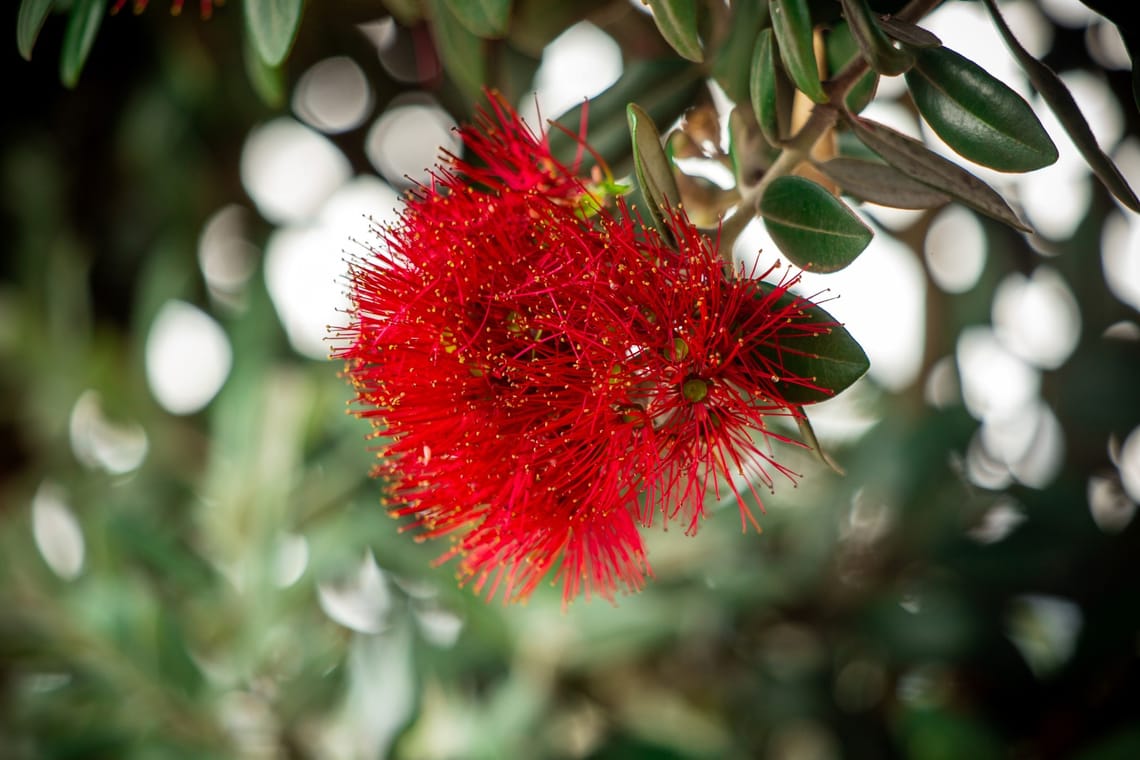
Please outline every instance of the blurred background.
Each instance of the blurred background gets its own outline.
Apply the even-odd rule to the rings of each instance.
[[[427,21],[415,1],[333,0],[307,3],[295,46],[283,67],[269,70],[245,49],[238,1],[200,21],[194,2],[176,18],[157,0],[143,13],[105,17],[77,86],[59,84],[63,18],[48,18],[29,63],[10,41],[1,55],[8,103],[0,120],[0,728],[0,758],[836,758],[1140,758],[1140,596],[1140,222],[1097,183],[1045,109],[1037,109],[1062,153],[1057,165],[1022,177],[972,169],[1001,189],[1038,232],[1029,239],[956,205],[925,212],[859,207],[879,234],[849,270],[805,282],[865,347],[873,364],[867,379],[811,412],[823,443],[848,472],[841,478],[794,448],[778,454],[804,477],[766,499],[762,534],[741,533],[735,505],[717,507],[698,535],[647,533],[656,579],[639,595],[561,605],[561,589],[542,588],[527,605],[508,607],[456,588],[453,568],[431,566],[440,546],[417,544],[382,510],[366,423],[345,414],[350,391],[328,358],[327,325],[342,324],[344,261],[368,241],[368,220],[394,220],[403,190],[424,179],[440,148],[459,150],[452,127],[470,117],[482,81],[497,85],[534,125],[610,88],[652,102],[665,129],[701,91],[727,113],[722,76],[685,77],[640,1],[518,2],[509,37],[484,47]],[[1140,115],[1131,94],[1130,62],[1117,28],[1075,0],[1002,4],[1023,44],[1061,74],[1123,174],[1140,187]],[[1040,106],[976,2],[949,1],[923,25]],[[870,115],[936,145],[898,80],[883,79]],[[602,109],[591,127],[620,171],[628,166],[618,122]],[[771,262],[777,250],[754,222],[733,249],[740,262]]]

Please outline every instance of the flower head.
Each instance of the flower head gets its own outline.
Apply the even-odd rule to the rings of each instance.
[[[522,600],[550,574],[563,585],[565,597],[639,588],[650,571],[638,527],[683,513],[695,532],[707,497],[726,476],[743,512],[750,514],[731,474],[772,486],[772,473],[793,476],[769,454],[769,441],[786,439],[768,428],[768,416],[792,414],[780,394],[781,383],[808,381],[784,377],[771,352],[752,349],[828,328],[797,318],[799,300],[786,292],[794,277],[771,287],[725,268],[714,246],[678,210],[669,217],[674,246],[646,227],[621,200],[608,205],[502,102],[493,97],[474,125],[460,130],[468,158],[448,155],[428,185],[417,188],[396,225],[375,231],[379,243],[350,270],[351,319],[338,352],[357,391],[356,413],[372,420],[386,441],[378,472],[390,482],[391,510],[428,538],[447,537],[461,577],[489,595]]]

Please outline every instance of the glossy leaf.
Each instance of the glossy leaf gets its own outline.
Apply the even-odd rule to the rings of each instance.
[[[68,88],[76,86],[83,67],[96,37],[99,27],[106,12],[106,0],[74,0],[64,37],[60,65],[61,80]]]
[[[244,7],[246,30],[254,44],[254,49],[268,66],[277,66],[285,59],[295,39],[300,23],[303,5],[303,0],[245,0]]]
[[[847,20],[847,25],[863,56],[873,70],[879,73],[890,76],[901,74],[909,68],[913,61],[913,56],[905,50],[897,48],[878,25],[875,16],[865,0],[841,0],[844,15]]]
[[[864,250],[874,234],[849,208],[822,186],[805,178],[796,176],[784,176],[776,179],[767,188],[759,204],[759,210],[764,219],[767,230],[780,249],[791,262],[802,269],[817,272],[834,272],[847,266]]]
[[[724,40],[712,53],[712,75],[733,103],[743,103],[749,99],[752,64],[758,36],[767,26],[769,19],[767,0],[755,0],[751,2],[732,3],[728,32]]]
[[[833,75],[840,71],[861,53],[858,45],[851,32],[849,25],[841,21],[836,23],[826,38],[826,53],[829,71]],[[845,108],[854,113],[860,113],[874,97],[878,84],[878,74],[873,70],[868,70],[848,92],[844,99]]]
[[[609,88],[588,102],[588,138],[590,144],[612,168],[618,176],[631,170],[631,144],[626,107],[633,100],[657,123],[672,123],[690,106],[703,84],[699,68],[687,61],[674,58],[656,60],[632,62],[625,67],[621,77]],[[583,106],[578,106],[556,119],[559,126],[549,129],[549,140],[554,155],[564,162],[572,162],[582,152],[578,138],[582,125]],[[591,156],[581,155],[582,160],[589,166]]]
[[[772,27],[781,59],[790,78],[797,88],[816,103],[825,103],[829,100],[823,89],[814,52],[813,29],[808,0],[771,0],[770,8]]]
[[[1015,38],[992,0],[984,1],[997,28],[1011,52],[1028,76],[1032,84],[1052,110],[1094,173],[1111,193],[1126,206],[1136,212],[1140,212],[1140,200],[1114,163],[1100,148],[1087,122],[1068,89],[1050,68],[1033,57]]]
[[[680,195],[673,173],[672,165],[663,148],[660,135],[651,117],[638,104],[630,103],[627,108],[627,117],[629,125],[636,178],[653,220],[661,233],[668,238],[672,236],[666,223],[668,209],[674,209],[680,206]]]
[[[1033,231],[1021,221],[1000,195],[984,182],[955,164],[933,153],[920,143],[882,124],[858,117],[852,117],[851,124],[860,141],[904,174],[922,183],[942,191],[973,209],[1018,229],[1028,232]]]
[[[23,0],[20,6],[17,18],[17,44],[20,55],[26,60],[31,60],[32,51],[36,40],[43,25],[52,8],[53,0]]]
[[[663,37],[678,54],[693,62],[702,62],[704,57],[701,46],[697,23],[697,0],[648,0],[655,22]]]
[[[948,195],[910,178],[891,166],[880,162],[853,158],[840,157],[815,164],[816,168],[839,185],[845,193],[865,201],[895,208],[914,209],[937,208],[952,200]]]
[[[1031,171],[1054,163],[1058,156],[1057,149],[1030,107],[1021,96],[968,59],[946,48],[934,48],[922,51],[917,55],[915,65],[906,75],[906,81],[916,105],[925,120],[948,145],[965,158],[1000,171],[1015,172]]]
[[[790,318],[794,323],[831,325],[828,332],[816,335],[806,335],[793,341],[785,340],[777,345],[760,344],[754,349],[776,366],[783,366],[786,376],[778,381],[783,400],[796,405],[814,404],[831,398],[848,387],[866,373],[870,365],[868,358],[859,344],[835,318],[822,308],[794,295],[785,293],[776,303],[774,309],[796,304],[795,315]],[[761,283],[764,292],[770,292],[774,287],[767,283]]]
[[[937,47],[942,45],[941,39],[926,29],[892,16],[885,16],[878,19],[879,25],[888,36],[913,48],[922,48]]]
[[[765,139],[773,146],[778,146],[787,134],[790,111],[790,98],[780,98],[780,74],[782,70],[777,61],[776,45],[772,31],[764,28],[758,36],[752,63],[750,81],[750,99],[756,120]]]
[[[430,27],[441,62],[448,75],[465,94],[473,99],[478,97],[485,81],[486,63],[482,39],[473,33],[452,13],[446,0],[429,0],[432,21]]]
[[[476,36],[486,38],[499,38],[506,34],[510,20],[511,0],[445,0],[454,17],[469,31]]]

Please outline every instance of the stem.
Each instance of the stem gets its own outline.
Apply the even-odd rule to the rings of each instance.
[[[768,169],[758,184],[742,196],[734,214],[722,223],[720,235],[721,253],[728,264],[732,266],[732,246],[750,220],[758,214],[758,205],[766,190],[776,178],[791,174],[804,162],[808,160],[816,144],[835,126],[844,110],[844,98],[868,70],[869,65],[861,56],[857,56],[834,77],[823,84],[829,102],[815,105],[808,119],[796,134],[784,142],[781,153]],[[920,19],[940,4],[943,0],[912,0],[895,17],[901,20],[912,23]]]

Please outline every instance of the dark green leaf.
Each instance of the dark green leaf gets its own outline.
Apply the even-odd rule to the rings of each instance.
[[[833,73],[839,72],[849,63],[862,53],[852,35],[849,26],[844,22],[837,22],[826,38],[826,53],[829,70]],[[878,74],[870,69],[848,92],[844,100],[845,108],[854,113],[859,113],[868,105],[875,95],[878,83]]]
[[[814,49],[812,20],[807,0],[771,0],[770,9],[773,30],[778,46],[780,57],[789,76],[799,90],[816,103],[824,103],[829,100],[821,84]]]
[[[18,13],[17,22],[17,44],[20,55],[26,60],[31,60],[32,51],[41,28],[52,8],[53,0],[23,0]]]
[[[831,398],[848,387],[863,375],[870,366],[868,358],[859,344],[841,324],[824,309],[790,293],[786,293],[771,307],[778,310],[794,305],[794,313],[789,318],[792,325],[829,325],[829,330],[822,334],[805,334],[794,339],[785,338],[777,342],[763,343],[755,347],[756,352],[769,361],[770,366],[782,368],[783,375],[777,380],[784,400],[792,404],[803,405],[817,403]],[[766,283],[761,283],[762,292],[769,293],[776,287]],[[785,334],[793,334],[789,329]]]
[[[713,58],[711,68],[713,76],[732,102],[740,104],[748,100],[749,96],[751,66],[758,36],[769,20],[767,0],[755,0],[755,2],[733,3],[727,37],[712,53]]]
[[[867,247],[874,233],[844,204],[819,184],[798,176],[784,176],[776,179],[768,186],[759,204],[759,211],[772,238],[792,263],[805,270],[820,272],[833,272],[846,267]]]
[[[696,0],[647,0],[653,11],[653,17],[662,35],[678,54],[692,62],[703,62],[703,52],[701,47],[697,24],[697,7]]]
[[[474,35],[485,38],[499,38],[506,34],[510,18],[511,0],[445,0],[453,15]]]
[[[67,87],[74,87],[77,83],[81,72],[96,37],[99,27],[106,12],[106,0],[74,0],[64,37],[61,55],[61,79]]]
[[[472,32],[452,13],[446,0],[429,0],[432,22],[430,26],[441,61],[449,76],[466,95],[473,99],[478,98],[486,79],[486,62],[483,40]]]
[[[266,64],[272,67],[280,64],[286,57],[295,39],[299,26],[302,13],[303,0],[245,0],[244,5],[246,30],[254,45],[254,49]]]
[[[773,146],[778,146],[787,134],[790,118],[791,90],[777,61],[776,44],[771,29],[764,29],[758,36],[752,63],[750,82],[750,98],[756,120],[765,139]]]
[[[652,218],[659,230],[668,240],[672,236],[667,224],[668,210],[679,208],[680,196],[670,162],[663,149],[660,135],[651,117],[635,103],[629,103],[627,112],[636,177]]]
[[[858,138],[890,164],[911,178],[948,194],[971,208],[1027,233],[1033,231],[1021,221],[1000,195],[981,180],[953,163],[933,153],[919,142],[881,124],[854,116],[850,121]]]
[[[895,17],[887,16],[879,18],[879,25],[890,37],[914,48],[924,48],[941,46],[942,42],[936,35],[923,28]]]
[[[1013,35],[992,0],[986,0],[986,5],[1007,46],[1028,76],[1031,82],[1054,113],[1092,170],[1110,192],[1126,206],[1136,212],[1140,212],[1140,200],[1113,162],[1100,148],[1088,124],[1068,89],[1051,69],[1037,60],[1024,49]]]
[[[910,178],[891,166],[880,162],[840,157],[816,164],[820,171],[838,184],[844,192],[862,200],[895,208],[916,209],[937,208],[949,202],[951,198],[945,194]]]
[[[841,0],[844,14],[847,20],[847,25],[863,56],[873,70],[888,76],[899,75],[909,68],[913,61],[912,55],[905,50],[897,48],[879,26],[875,16],[865,0]]]
[[[631,145],[626,108],[630,102],[636,101],[655,123],[673,123],[693,102],[696,94],[703,85],[699,68],[687,61],[673,58],[636,62],[626,65],[618,81],[604,92],[589,101],[588,109],[589,123],[588,138],[591,145],[619,176],[631,170]],[[562,130],[556,127],[549,130],[550,145],[555,156],[568,164],[581,152],[577,136],[581,127],[582,106],[578,106],[556,119]],[[582,159],[588,163],[591,157],[585,155]]]
[[[1002,171],[1021,172],[1039,169],[1056,161],[1059,153],[1029,105],[1014,91],[969,60],[946,48],[925,49],[917,55],[915,65],[906,75],[906,81],[920,113],[940,137],[958,153],[974,162]]]
[[[578,0],[572,3],[554,2],[547,0],[514,0],[511,11],[509,39],[512,45],[522,52],[535,57],[541,57],[544,50],[550,43],[569,28],[580,21],[593,16],[607,6],[612,6],[612,0]]]

